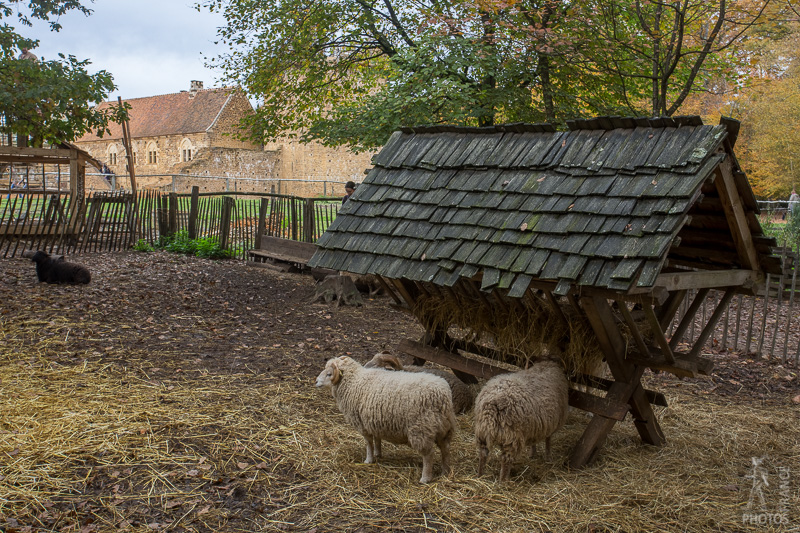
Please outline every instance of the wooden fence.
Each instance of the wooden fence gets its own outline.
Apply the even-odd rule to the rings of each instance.
[[[129,249],[140,239],[154,245],[161,237],[183,232],[190,238],[216,239],[221,247],[232,251],[235,258],[247,258],[247,250],[254,248],[259,234],[309,242],[315,242],[337,215],[342,200],[335,198],[306,198],[266,193],[243,193],[233,196],[199,192],[196,186],[191,194],[164,193],[154,190],[140,191],[136,197],[124,191],[90,193],[83,202],[75,202],[66,191],[4,191],[0,203],[0,257],[13,257],[27,250],[42,250],[64,254],[88,251],[113,251]]]
[[[231,250],[236,258],[244,259],[262,234],[314,243],[337,215],[341,202],[339,198],[304,198],[268,193],[242,193],[232,196],[215,193],[199,193],[196,187],[191,194],[164,193],[156,190],[140,191],[136,198],[128,192],[94,192],[78,203],[65,191],[3,191],[0,200],[0,257],[14,257],[27,250],[41,250],[62,254],[128,250],[140,239],[154,245],[163,236],[185,232],[188,238],[215,238],[223,248]],[[794,305],[797,288],[797,253],[786,245],[782,252],[786,274],[778,278],[770,275],[755,297],[738,295],[731,302],[705,347],[709,350],[755,353],[797,365],[800,358],[800,332],[793,334],[793,324],[800,313],[800,305]],[[684,333],[685,341],[693,341],[699,335],[721,296],[717,291],[709,291],[695,320]],[[695,295],[690,292],[668,333],[673,334]]]

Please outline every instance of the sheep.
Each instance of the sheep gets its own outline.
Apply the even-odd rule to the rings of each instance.
[[[63,258],[55,258],[43,251],[38,251],[31,256],[31,260],[36,263],[36,271],[39,282],[56,283],[65,283],[88,284],[91,279],[91,275],[88,269],[81,265],[64,261]]]
[[[433,478],[434,444],[440,448],[442,460],[442,475],[449,475],[451,470],[449,446],[454,434],[456,424],[449,387],[443,379],[434,375],[391,372],[376,368],[365,368],[350,357],[343,356],[329,360],[315,382],[317,387],[330,387],[338,408],[345,418],[366,440],[366,464],[374,463],[381,454],[381,439],[397,444],[407,444],[423,456],[421,483],[429,483]]]
[[[534,362],[528,369],[508,374],[501,374],[490,379],[477,396],[475,403],[474,429],[479,455],[478,475],[482,476],[490,448],[495,445],[501,448],[501,460],[500,481],[507,481],[510,476],[511,465],[526,445],[530,446],[530,455],[533,456],[537,442],[545,440],[545,459],[550,461],[550,439],[552,434],[564,425],[568,409],[568,383],[564,370],[559,362],[544,359]]]
[[[443,378],[448,384],[451,390],[454,410],[456,414],[464,414],[472,408],[474,401],[474,395],[471,388],[454,374],[450,372],[436,368],[412,365],[404,366],[397,357],[386,352],[382,352],[375,355],[372,360],[364,364],[365,368],[371,368],[375,367],[393,370],[411,372],[423,372],[432,374]]]

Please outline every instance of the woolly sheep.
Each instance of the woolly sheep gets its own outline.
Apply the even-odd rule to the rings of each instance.
[[[432,374],[443,378],[448,384],[451,390],[454,410],[456,414],[464,414],[472,408],[474,401],[474,395],[470,387],[455,375],[450,372],[436,368],[412,365],[404,366],[397,357],[388,353],[385,352],[377,354],[368,362],[363,367],[370,368],[376,367],[399,371],[414,372],[423,372]]]
[[[479,455],[479,476],[483,475],[484,468],[490,449],[497,445],[501,451],[500,481],[509,480],[512,463],[526,446],[530,446],[530,456],[534,454],[536,442],[545,440],[545,458],[550,461],[550,436],[565,424],[568,407],[568,382],[561,364],[551,360],[539,360],[527,369],[508,374],[502,374],[489,379],[477,397],[475,403],[474,428]]]
[[[69,283],[88,284],[91,279],[90,271],[84,266],[64,261],[63,258],[55,258],[43,251],[38,251],[31,256],[31,260],[36,263],[36,271],[39,282],[56,283]]]
[[[344,356],[330,359],[316,381],[316,387],[330,387],[338,408],[345,418],[366,440],[366,463],[373,463],[381,454],[381,439],[397,444],[407,444],[424,457],[420,484],[432,481],[434,446],[439,446],[442,458],[442,475],[450,474],[450,460],[449,445],[455,432],[456,424],[449,387],[443,379],[433,375],[391,372],[376,368],[367,369],[350,357]]]

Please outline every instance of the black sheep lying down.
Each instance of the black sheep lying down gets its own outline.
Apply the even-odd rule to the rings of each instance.
[[[30,259],[36,263],[36,271],[39,282],[56,283],[71,283],[88,284],[91,279],[91,275],[88,269],[81,265],[64,261],[62,257],[56,258],[52,257],[44,251],[37,251]]]

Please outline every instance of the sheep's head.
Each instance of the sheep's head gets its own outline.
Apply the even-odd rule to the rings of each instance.
[[[329,359],[324,369],[316,379],[316,387],[331,387],[338,384],[342,376],[342,367],[347,365],[350,362],[356,363],[352,359],[346,356],[340,356],[342,357]]]
[[[46,252],[42,251],[37,251],[31,256],[30,257],[31,261],[32,261],[38,264],[38,263],[47,261],[50,257]]]
[[[363,366],[366,368],[382,368],[390,370],[403,370],[403,366],[397,357],[385,351],[377,354],[368,362]]]

